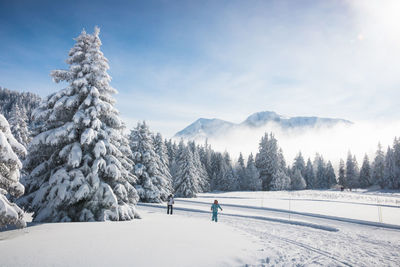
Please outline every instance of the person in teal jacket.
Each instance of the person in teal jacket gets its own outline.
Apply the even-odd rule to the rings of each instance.
[[[218,220],[217,216],[218,214],[218,208],[222,210],[221,211],[223,210],[219,204],[218,205],[218,200],[214,200],[214,205],[213,203],[211,207],[212,215],[212,221],[213,221],[217,222]]]

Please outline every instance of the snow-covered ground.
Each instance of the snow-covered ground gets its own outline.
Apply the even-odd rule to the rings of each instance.
[[[397,225],[400,227],[400,193],[386,193],[362,191],[352,192],[347,191],[343,192],[337,191],[315,190],[304,190],[302,191],[287,191],[265,192],[239,192],[223,193],[219,194],[215,193],[201,194],[200,198],[196,199],[196,202],[209,203],[211,198],[221,198],[225,204],[230,204],[236,206],[244,206],[265,211],[269,209],[289,210],[301,214],[312,214],[330,216],[346,219]],[[281,216],[288,217],[288,213],[280,213]]]
[[[143,219],[126,222],[40,224],[23,229],[0,232],[0,266],[203,266],[242,266],[246,264],[263,266],[399,266],[400,258],[400,193],[345,192],[325,191],[298,191],[296,192],[241,192],[200,194],[198,198],[190,199],[176,199],[174,215],[167,215],[165,206],[161,204],[140,203],[139,206]],[[220,214],[218,223],[211,222],[210,205],[216,197],[224,210]],[[288,213],[290,200],[290,211],[296,211],[296,214]],[[378,214],[382,219],[383,224],[379,223]]]
[[[255,239],[248,234],[225,224],[212,224],[208,221],[181,215],[168,216],[164,214],[144,210],[142,213],[143,219],[124,222],[68,223],[61,223],[39,224],[25,229],[0,232],[0,266],[35,266],[39,267],[50,266],[239,266],[248,263],[256,263],[255,251],[261,249]]]
[[[220,223],[234,227],[247,233],[258,239],[262,249],[256,252],[260,265],[271,266],[399,266],[400,258],[400,206],[400,194],[361,191],[355,192],[321,191],[314,191],[276,192],[240,192],[200,194],[197,199],[179,199],[176,203],[177,214],[184,214],[206,220],[211,220],[208,211],[213,200],[217,198],[224,209],[220,216]],[[165,211],[163,205],[148,204],[140,204],[140,209]],[[382,220],[381,224],[378,215]]]

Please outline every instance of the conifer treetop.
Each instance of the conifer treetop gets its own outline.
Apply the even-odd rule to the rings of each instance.
[[[26,198],[35,214],[33,218],[37,221],[72,221],[109,220],[128,220],[136,217],[135,206],[138,199],[137,193],[133,186],[137,179],[130,171],[134,163],[129,159],[130,153],[128,141],[122,134],[123,126],[118,113],[114,106],[115,101],[111,96],[117,91],[109,85],[111,78],[106,72],[109,68],[107,60],[100,49],[101,43],[99,36],[99,29],[95,28],[94,34],[88,34],[84,31],[75,39],[76,43],[69,52],[69,57],[66,61],[69,66],[69,70],[55,70],[50,73],[55,82],[65,81],[69,84],[66,88],[47,97],[33,114],[35,121],[39,126],[36,135],[30,145],[30,151],[25,168],[29,175],[27,181],[28,194]]]

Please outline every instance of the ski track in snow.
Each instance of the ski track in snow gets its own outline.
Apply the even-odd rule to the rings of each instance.
[[[312,217],[329,220],[336,221],[346,222],[351,223],[379,227],[400,230],[400,225],[396,225],[367,221],[363,220],[359,220],[347,218],[317,214],[305,212],[292,211],[281,209],[262,207],[248,206],[232,204],[224,204],[224,206],[233,207],[235,208],[251,210],[252,209],[257,210],[270,211],[278,213],[282,213],[287,214],[296,215],[296,217],[302,217],[306,218],[308,217]],[[186,200],[182,199],[179,201],[198,204],[203,205],[208,205],[210,204],[198,201]],[[305,224],[299,223],[305,226]],[[313,228],[318,228],[317,226]],[[334,229],[330,231],[335,231]],[[297,223],[292,223],[295,224]],[[327,230],[329,229],[324,229]]]
[[[329,222],[328,226],[339,231],[328,231],[300,223],[294,222],[288,225],[288,221],[260,216],[245,215],[239,216],[237,214],[225,213],[225,210],[241,205],[222,205],[226,209],[219,215],[221,223],[227,224],[258,239],[263,249],[257,252],[259,266],[399,266],[400,258],[400,231],[393,229],[385,229],[374,225],[360,224],[344,220],[336,221],[332,218],[312,218],[312,225],[319,226],[313,222]],[[206,209],[201,209],[201,206],[211,204],[192,200],[176,199],[175,211],[181,215],[210,220],[211,213]],[[155,204],[139,203],[140,209],[161,212],[165,212],[165,205]],[[239,210],[252,212],[252,207],[241,206]]]
[[[224,213],[224,214],[220,216],[223,216],[237,217],[244,218],[262,220],[282,223],[296,225],[318,229],[328,231],[336,232],[339,230],[336,228],[324,225],[305,222],[293,220],[289,220],[277,218],[268,217],[251,215],[244,215],[229,213]],[[191,212],[202,213],[206,213],[208,214],[210,212],[204,210],[189,208],[174,208],[177,210]],[[147,207],[152,207],[159,208],[162,206],[155,204],[147,204],[139,203],[138,206]]]

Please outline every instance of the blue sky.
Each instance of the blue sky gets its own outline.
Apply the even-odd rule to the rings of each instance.
[[[67,68],[65,61],[68,52],[74,43],[73,39],[85,28],[90,33],[97,24],[101,29],[102,49],[110,64],[110,74],[113,78],[112,85],[120,92],[116,96],[118,109],[130,128],[139,120],[147,120],[152,129],[169,137],[200,117],[219,118],[236,122],[242,121],[253,112],[271,110],[287,116],[309,115],[346,118],[355,121],[400,121],[400,89],[400,17],[400,1],[340,1],[111,1],[0,1],[0,86],[19,91],[32,91],[44,96],[64,86],[53,83],[49,75],[52,69]]]

